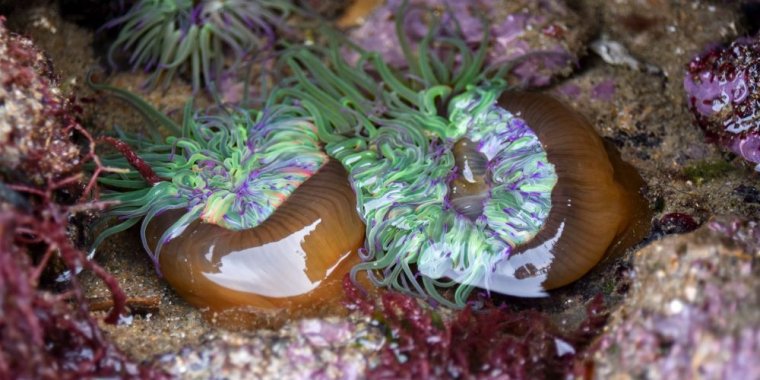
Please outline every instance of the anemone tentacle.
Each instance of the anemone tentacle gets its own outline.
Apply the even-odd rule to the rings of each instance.
[[[261,50],[266,50],[275,44],[275,29],[283,27],[286,18],[296,9],[290,1],[260,0],[203,0],[198,2],[191,0],[139,0],[126,14],[105,24],[106,28],[121,26],[120,33],[109,49],[108,57],[112,66],[116,67],[114,60],[117,50],[130,51],[129,63],[134,69],[141,68],[152,73],[144,85],[150,89],[162,83],[165,88],[179,71],[187,69],[191,76],[194,90],[198,90],[202,85],[211,90],[216,90],[216,82],[225,71],[236,69],[245,60]],[[232,52],[233,58],[229,64],[225,56],[226,52]]]

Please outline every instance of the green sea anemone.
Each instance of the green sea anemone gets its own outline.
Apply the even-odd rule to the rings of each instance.
[[[186,107],[182,124],[178,125],[133,94],[108,86],[91,84],[97,89],[107,90],[131,103],[148,118],[171,131],[170,137],[155,136],[151,139],[122,133],[117,137],[102,138],[117,149],[121,155],[101,155],[103,164],[118,172],[100,177],[100,184],[106,189],[101,199],[113,203],[102,216],[113,225],[100,233],[93,245],[97,248],[107,237],[139,224],[140,238],[157,271],[181,297],[213,314],[213,320],[226,325],[249,326],[257,324],[258,315],[263,313],[272,324],[276,316],[310,316],[319,311],[340,306],[343,278],[358,261],[357,251],[364,242],[364,226],[355,209],[356,199],[342,166],[323,152],[316,128],[304,108],[273,90],[261,110],[215,108],[193,111],[190,102]]]
[[[163,245],[181,234],[193,222],[198,220],[232,230],[244,230],[260,225],[306,180],[319,170],[328,160],[317,137],[316,128],[298,107],[270,104],[262,111],[239,109],[221,110],[216,114],[194,113],[190,104],[185,108],[182,126],[178,125],[138,98],[130,96],[131,103],[175,134],[166,138],[146,139],[135,135],[121,134],[120,139],[135,148],[137,154],[162,180],[152,184],[121,155],[106,157],[102,161],[111,168],[122,168],[126,172],[101,177],[100,183],[113,191],[104,193],[103,200],[117,203],[105,213],[105,219],[117,219],[119,223],[100,233],[94,245],[98,246],[105,238],[141,222],[141,237],[146,250],[158,266],[158,257]],[[163,232],[154,251],[148,243],[145,230],[154,217],[170,210],[181,210],[181,216]],[[93,85],[98,89],[126,92],[103,85]]]
[[[110,48],[108,56],[112,66],[117,67],[114,58],[118,50],[130,52],[129,62],[134,69],[142,68],[151,74],[144,86],[153,88],[162,81],[165,88],[179,71],[188,71],[195,91],[203,85],[213,91],[218,89],[217,83],[221,76],[238,68],[241,63],[275,44],[276,28],[282,27],[294,8],[290,1],[284,0],[139,0],[126,14],[107,23],[105,28],[120,27],[119,35]]]
[[[378,54],[353,47],[360,57],[354,65],[344,60],[337,44],[327,51],[316,49],[296,51],[284,58],[300,80],[300,86],[286,90],[311,112],[328,154],[344,164],[357,195],[357,207],[367,229],[362,262],[351,273],[367,272],[375,284],[426,297],[451,306],[462,307],[475,287],[511,295],[536,296],[546,294],[546,290],[572,282],[587,272],[626,231],[638,189],[627,189],[617,180],[614,159],[609,158],[603,142],[584,119],[552,98],[514,93],[502,79],[509,70],[508,65],[489,72],[483,68],[486,46],[474,51],[460,37],[439,37],[435,20],[417,49],[411,49],[401,20],[406,8],[402,6],[396,15],[397,31],[409,72],[393,70]],[[452,298],[441,292],[452,288]],[[319,56],[328,56],[328,64],[324,64]],[[481,40],[488,41],[487,27]]]

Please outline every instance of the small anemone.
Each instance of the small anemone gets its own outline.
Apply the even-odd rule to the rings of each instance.
[[[281,27],[295,7],[288,0],[139,0],[126,14],[107,23],[106,28],[121,27],[118,37],[111,46],[108,54],[111,65],[117,67],[114,57],[119,50],[130,52],[129,62],[134,69],[142,68],[147,72],[152,72],[145,84],[145,88],[153,88],[162,81],[165,89],[179,70],[190,70],[193,87],[196,91],[203,85],[210,90],[216,89],[215,83],[224,73],[235,69],[258,52],[275,45],[275,28]],[[225,56],[229,51],[233,54],[232,61]]]
[[[256,227],[264,221],[305,181],[321,168],[327,161],[317,137],[316,129],[299,108],[286,105],[270,105],[262,111],[239,109],[221,110],[215,114],[193,113],[191,102],[185,107],[183,123],[179,126],[143,101],[123,91],[104,85],[93,85],[98,89],[107,89],[129,99],[139,110],[175,132],[172,137],[150,139],[123,133],[118,137],[124,142],[136,148],[136,153],[162,180],[153,184],[148,182],[139,171],[131,167],[127,158],[120,156],[103,157],[103,162],[110,167],[123,169],[123,173],[107,175],[100,178],[100,183],[113,191],[104,193],[103,200],[116,202],[105,214],[105,220],[117,219],[118,223],[103,231],[94,242],[95,248],[107,237],[127,229],[141,221],[141,236],[144,247],[158,268],[158,258],[163,245],[177,237],[193,222],[198,220],[236,231]],[[146,236],[147,225],[156,217],[170,210],[180,210],[180,216],[161,235],[153,252]]]

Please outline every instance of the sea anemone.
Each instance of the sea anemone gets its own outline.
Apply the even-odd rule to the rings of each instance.
[[[144,85],[148,88],[154,88],[160,81],[166,88],[177,71],[189,70],[194,90],[198,90],[202,85],[213,91],[218,87],[214,84],[224,73],[234,70],[245,60],[249,59],[259,51],[275,45],[275,29],[284,25],[286,19],[294,9],[290,1],[268,0],[140,0],[126,14],[107,23],[106,28],[121,27],[118,37],[111,46],[108,56],[112,66],[116,67],[114,56],[120,50],[130,52],[129,62],[134,69],[141,68],[152,73]],[[230,61],[225,54],[229,52],[233,53]]]
[[[376,53],[356,49],[360,57],[353,66],[343,59],[336,45],[329,51],[330,65],[323,64],[314,51],[299,50],[286,58],[291,68],[301,79],[300,87],[289,89],[312,114],[328,154],[345,165],[357,195],[359,213],[366,225],[366,240],[362,256],[364,262],[354,268],[352,275],[365,270],[375,284],[426,297],[457,308],[463,306],[474,287],[518,296],[537,296],[582,277],[613,248],[627,247],[647,230],[637,223],[647,208],[639,193],[642,179],[607,146],[583,117],[549,96],[512,92],[501,78],[510,70],[508,65],[492,71],[482,69],[487,47],[472,51],[460,36],[436,40],[434,52],[432,37],[438,32],[435,20],[417,49],[412,49],[400,21],[407,8],[401,7],[396,16],[399,39],[410,72],[395,71]],[[453,302],[440,292],[453,287]]]
[[[125,134],[115,143],[125,155],[105,157],[104,164],[126,172],[102,177],[100,183],[113,191],[103,194],[103,200],[118,202],[105,213],[106,220],[114,218],[119,222],[102,232],[94,243],[97,247],[105,238],[139,223],[143,246],[169,283],[191,303],[217,311],[241,306],[262,309],[279,309],[306,304],[320,304],[340,293],[340,279],[355,262],[356,252],[363,240],[364,229],[354,209],[355,200],[342,167],[328,158],[321,148],[316,129],[300,107],[270,104],[262,111],[237,109],[195,114],[188,103],[182,126],[178,126],[140,99],[132,96],[132,102],[144,113],[176,133],[166,139],[150,140]],[[126,93],[104,85],[93,85],[97,88]],[[135,148],[135,152],[127,151],[126,144]]]

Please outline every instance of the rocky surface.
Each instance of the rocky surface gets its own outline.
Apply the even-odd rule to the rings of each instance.
[[[32,40],[10,32],[4,25],[4,19],[0,17],[0,160],[2,164],[3,177],[14,182],[20,181],[39,185],[50,179],[60,178],[69,173],[80,164],[80,148],[71,142],[74,126],[77,122],[73,114],[74,109],[61,91],[47,56],[33,44]]]
[[[636,278],[631,292],[622,306],[615,314],[598,344],[594,358],[595,378],[636,378],[659,379],[687,378],[722,379],[760,379],[760,364],[756,359],[760,345],[760,222],[725,216],[711,219],[700,229],[692,233],[669,237],[654,243],[636,253],[634,257]]]
[[[306,319],[288,325],[276,332],[270,331],[254,334],[222,332],[204,337],[203,342],[199,346],[182,348],[178,353],[167,354],[156,359],[156,366],[175,376],[190,379],[229,379],[260,378],[283,379],[288,378],[311,379],[350,379],[362,377],[374,353],[382,344],[384,340],[377,326],[373,326],[367,318],[346,320],[333,318],[321,319]]]

